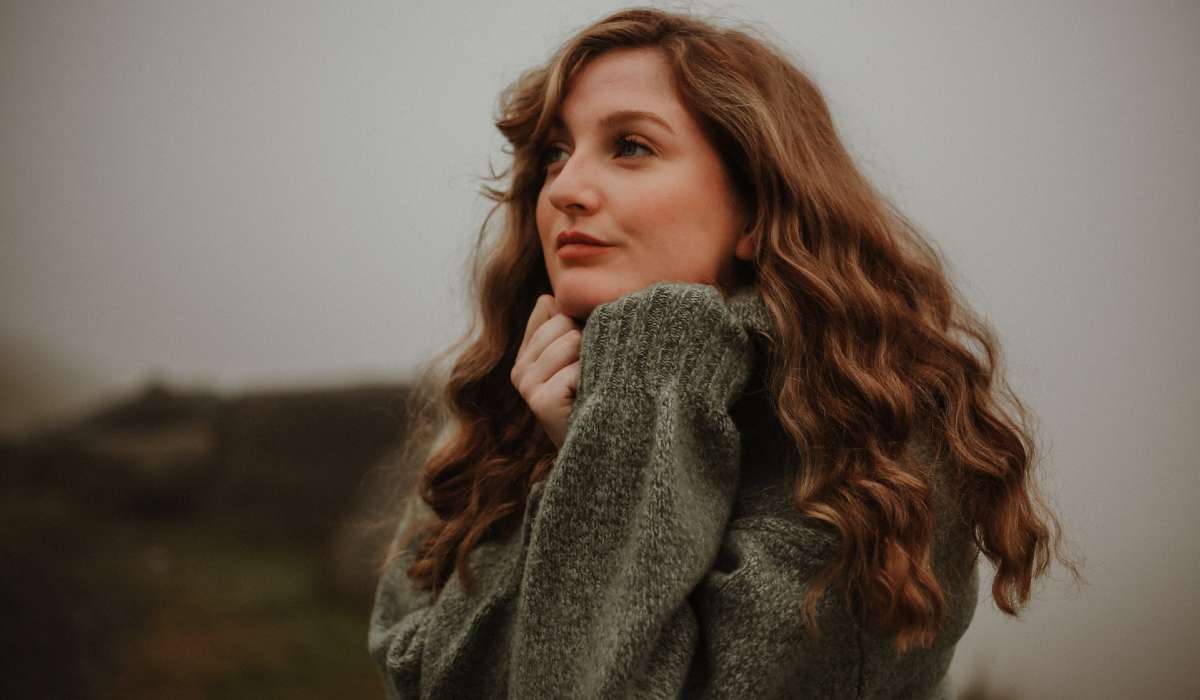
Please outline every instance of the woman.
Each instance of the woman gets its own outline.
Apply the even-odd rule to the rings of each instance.
[[[498,127],[513,147],[509,189],[485,189],[507,216],[499,242],[479,252],[477,296],[484,328],[457,358],[442,390],[449,420],[428,453],[378,588],[368,643],[392,696],[401,697],[878,697],[932,697],[946,694],[945,671],[976,606],[980,551],[996,566],[991,597],[1014,616],[1059,546],[1058,525],[1037,494],[1028,430],[1000,410],[995,337],[959,301],[933,249],[862,179],[838,139],[817,87],[763,39],[678,14],[633,8],[602,19],[565,43],[546,66],[526,73],[504,93]],[[975,340],[986,353],[980,360],[956,334]]]

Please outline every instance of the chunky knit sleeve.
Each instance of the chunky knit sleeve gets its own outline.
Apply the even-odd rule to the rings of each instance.
[[[421,674],[421,654],[430,616],[434,610],[432,592],[415,588],[405,574],[413,562],[415,548],[410,546],[397,552],[377,584],[375,598],[368,626],[368,650],[375,662],[384,672],[388,698],[416,696]],[[423,509],[420,501],[410,497],[398,523],[392,545],[398,547],[401,536],[420,515]]]
[[[469,561],[480,588],[467,595],[452,577],[436,602],[405,596],[402,614],[374,613],[372,646],[384,669],[390,697],[624,698],[629,697],[856,697],[862,687],[863,655],[856,628],[831,598],[818,610],[822,636],[809,635],[800,616],[805,591],[831,551],[831,539],[781,517],[731,518],[739,481],[741,438],[730,409],[750,378],[754,355],[750,338],[716,288],[701,284],[658,283],[596,308],[583,329],[580,381],[565,440],[548,477],[531,491],[519,532],[507,543],[486,543],[473,550]]]
[[[531,532],[517,604],[511,678],[513,695],[521,697],[617,697],[652,685],[683,689],[691,651],[671,638],[693,614],[687,599],[714,563],[729,519],[738,481],[740,436],[728,410],[753,370],[750,340],[714,286],[661,282],[594,310],[584,327],[580,383],[565,442],[547,482]],[[685,623],[694,641],[695,623]]]

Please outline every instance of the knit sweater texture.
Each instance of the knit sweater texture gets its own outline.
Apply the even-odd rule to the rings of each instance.
[[[405,575],[416,546],[404,550],[379,581],[367,642],[391,698],[886,698],[948,698],[946,675],[957,642],[973,617],[978,591],[977,552],[931,449],[916,439],[906,455],[933,483],[936,526],[931,564],[946,597],[945,619],[934,647],[896,654],[893,636],[856,625],[836,589],[821,598],[817,618],[820,635],[810,634],[801,615],[807,587],[839,550],[833,533],[801,518],[788,497],[799,459],[776,420],[762,379],[772,320],[754,288],[743,287],[727,298],[706,284],[659,282],[595,308],[583,327],[579,386],[563,443],[548,477],[532,487],[518,531],[508,540],[483,542],[468,555],[475,587],[467,594],[454,574],[437,597],[413,587]],[[403,520],[423,515],[423,504],[414,498]]]

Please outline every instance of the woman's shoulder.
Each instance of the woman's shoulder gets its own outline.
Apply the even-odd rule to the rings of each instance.
[[[729,529],[747,533],[758,532],[779,540],[799,544],[811,555],[826,561],[840,552],[838,537],[831,527],[822,525],[803,515],[796,506],[795,481],[802,466],[799,453],[768,410],[766,394],[759,389],[747,393],[737,407],[737,419],[743,435],[741,474]],[[900,457],[912,471],[922,474],[929,484],[934,521],[934,557],[937,574],[960,579],[969,573],[975,559],[971,528],[962,515],[959,499],[945,454],[937,449],[934,439],[927,433],[917,433],[905,445]]]
[[[750,460],[744,464],[735,507],[717,562],[716,592],[725,597],[768,595],[774,597],[788,590],[801,592],[842,554],[841,542],[833,528],[805,517],[794,504],[793,493],[797,456],[782,445],[766,446],[769,440],[760,440],[761,445],[744,448]],[[900,660],[896,659],[893,635],[862,630],[838,604],[839,595],[823,601],[822,625],[829,624],[836,634],[864,634],[861,640],[866,677],[876,690],[894,687],[900,674],[928,673],[932,683],[943,672],[953,648],[971,622],[978,599],[979,580],[976,552],[971,529],[962,517],[943,456],[933,446],[926,435],[912,440],[901,454],[930,481],[935,528],[930,560],[945,600],[943,627],[933,647]]]

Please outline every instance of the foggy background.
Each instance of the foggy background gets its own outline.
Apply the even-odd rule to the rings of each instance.
[[[2,1],[0,11],[0,433],[19,435],[84,413],[110,397],[136,391],[149,380],[226,392],[398,380],[465,330],[464,260],[487,208],[477,179],[506,163],[492,122],[500,89],[580,27],[623,4],[597,3]],[[1020,622],[1002,617],[989,599],[991,568],[982,568],[981,605],[950,670],[956,685],[981,675],[1020,697],[1197,697],[1200,683],[1191,664],[1200,648],[1195,578],[1200,569],[1195,505],[1200,495],[1200,380],[1194,368],[1200,348],[1200,5],[1193,2],[827,3],[792,1],[683,5],[766,26],[825,92],[841,135],[865,173],[943,250],[968,301],[997,327],[1013,387],[1039,419],[1043,478],[1089,581],[1078,593],[1057,580],[1044,584]]]

